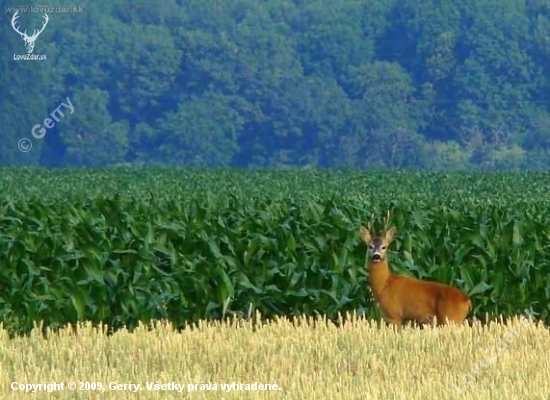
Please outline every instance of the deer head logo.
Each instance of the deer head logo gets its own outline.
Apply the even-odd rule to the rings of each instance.
[[[36,29],[31,37],[26,34],[26,30],[23,32],[19,31],[18,27],[16,27],[16,20],[19,16],[17,15],[19,11],[16,11],[12,19],[11,24],[14,30],[19,33],[25,42],[25,47],[28,54],[32,53],[34,48],[35,42],[37,38],[47,25],[49,18],[46,13],[44,17],[45,21],[42,27],[37,33]]]

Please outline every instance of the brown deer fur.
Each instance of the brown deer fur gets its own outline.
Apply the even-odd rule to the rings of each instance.
[[[472,309],[472,303],[468,296],[455,287],[435,282],[423,281],[395,274],[390,271],[386,251],[392,241],[396,231],[395,226],[387,230],[387,219],[384,229],[380,236],[374,237],[368,229],[363,226],[359,229],[362,240],[370,247],[370,257],[368,266],[370,285],[373,295],[386,322],[400,327],[405,320],[411,320],[420,323],[427,323],[432,322],[435,316],[438,325],[443,325],[449,322],[462,323]]]

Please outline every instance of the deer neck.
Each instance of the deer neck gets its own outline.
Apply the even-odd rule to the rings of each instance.
[[[389,278],[390,278],[391,274],[389,267],[387,257],[385,259],[379,262],[375,263],[371,261],[369,264],[369,279],[371,288],[375,296],[378,297],[382,293],[385,288]]]

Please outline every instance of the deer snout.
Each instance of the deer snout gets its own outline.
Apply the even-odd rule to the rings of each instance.
[[[376,252],[372,254],[371,259],[376,262],[381,261],[381,254]]]

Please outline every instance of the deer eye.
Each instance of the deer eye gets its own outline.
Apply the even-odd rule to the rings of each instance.
[[[386,246],[381,246],[381,249],[384,250],[386,249]]]

